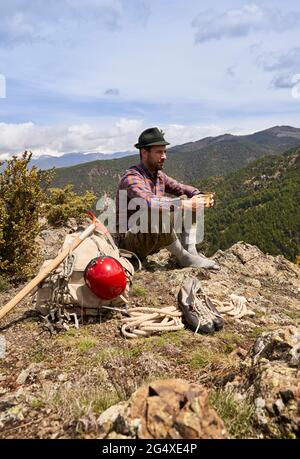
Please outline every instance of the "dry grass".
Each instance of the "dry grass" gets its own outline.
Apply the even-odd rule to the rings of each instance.
[[[38,397],[31,402],[33,408],[38,409],[44,409],[56,414],[59,418],[63,419],[66,425],[78,422],[84,418],[94,418],[99,415],[110,406],[121,400],[119,396],[113,387],[109,388],[109,384],[105,379],[105,375],[102,369],[102,372],[90,372],[80,376],[77,380],[73,378],[73,382],[68,381],[60,385],[49,385],[40,392]]]
[[[210,402],[217,412],[223,421],[232,438],[248,438],[253,435],[254,427],[254,411],[253,404],[248,400],[238,401],[237,402],[232,394],[223,390],[212,390],[209,395]]]

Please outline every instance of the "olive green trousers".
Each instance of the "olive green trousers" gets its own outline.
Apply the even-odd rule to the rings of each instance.
[[[168,214],[167,222],[163,220],[159,214],[157,217],[157,223],[156,225],[151,222],[151,216],[149,211],[148,216],[148,232],[138,232],[134,233],[133,231],[129,230],[120,238],[119,247],[135,253],[140,259],[144,259],[149,255],[157,252],[161,249],[173,243],[178,238],[174,226],[174,216],[172,212]]]

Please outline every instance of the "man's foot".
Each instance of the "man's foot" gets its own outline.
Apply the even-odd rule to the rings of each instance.
[[[201,268],[218,270],[221,268],[220,267],[215,261],[210,259],[203,256],[195,255],[193,255],[186,251],[183,251],[186,253],[183,253],[181,257],[176,259],[181,267],[197,267]]]
[[[195,267],[208,269],[219,270],[220,268],[218,264],[213,260],[207,258],[203,256],[195,255],[190,254],[187,250],[184,249],[178,238],[173,243],[166,247],[176,258],[178,263],[182,267]]]
[[[203,258],[206,258],[203,254],[197,251],[196,245],[195,241],[194,243],[187,242],[185,242],[189,240],[189,236],[188,233],[184,232],[180,234],[180,241],[184,249],[190,253],[190,254],[195,256],[199,256]],[[194,237],[194,241],[196,237],[196,235],[195,234]]]
[[[199,254],[197,250],[195,245],[186,245],[184,246],[183,244],[184,249],[187,251],[192,255],[197,256],[202,254]]]

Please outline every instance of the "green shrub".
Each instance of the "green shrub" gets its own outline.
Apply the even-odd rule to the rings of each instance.
[[[16,279],[24,279],[31,275],[36,267],[39,260],[38,253],[38,246],[36,239],[40,229],[39,217],[43,214],[43,207],[45,199],[45,192],[42,187],[42,183],[46,190],[52,178],[52,171],[43,172],[34,166],[31,168],[28,167],[32,154],[31,152],[25,151],[20,159],[15,156],[5,162],[4,169],[0,177],[0,273],[2,273]]]
[[[10,284],[6,277],[2,275],[0,275],[0,293],[3,292],[7,291],[10,288]]]
[[[57,226],[63,225],[68,219],[72,217],[79,221],[86,217],[86,211],[91,208],[97,197],[92,192],[88,191],[82,196],[77,195],[73,190],[73,185],[69,184],[62,189],[56,188],[49,188],[49,194],[45,208],[46,212],[46,217],[51,224]]]

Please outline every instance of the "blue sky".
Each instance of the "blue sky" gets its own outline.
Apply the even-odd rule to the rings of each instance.
[[[36,154],[60,154],[72,151],[100,151],[105,152],[131,150],[140,132],[145,128],[157,125],[165,130],[167,139],[174,145],[208,136],[226,133],[245,134],[276,125],[289,124],[300,128],[300,98],[293,95],[300,71],[300,4],[294,0],[281,1],[275,0],[256,1],[222,0],[208,2],[191,0],[53,0],[0,0],[0,73],[6,80],[6,97],[1,96],[1,78],[0,83],[0,159],[29,148]]]

